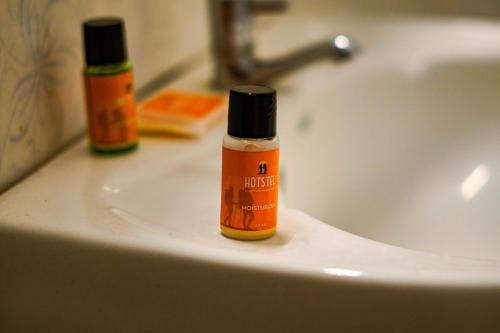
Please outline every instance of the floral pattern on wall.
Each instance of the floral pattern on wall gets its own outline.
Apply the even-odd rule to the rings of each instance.
[[[0,96],[0,190],[32,169],[60,148],[70,139],[82,131],[83,125],[82,96],[79,85],[81,64],[80,51],[79,26],[74,2],[57,0],[7,0],[0,3]]]

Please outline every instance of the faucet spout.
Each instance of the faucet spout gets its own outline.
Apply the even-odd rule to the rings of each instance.
[[[316,61],[323,59],[329,59],[337,61],[345,60],[351,57],[355,49],[350,39],[344,35],[338,35],[328,40],[318,42],[295,51],[290,54],[274,59],[265,60],[255,59],[248,64],[239,68],[232,68],[234,77],[239,83],[252,84],[263,84],[287,74],[296,69]]]

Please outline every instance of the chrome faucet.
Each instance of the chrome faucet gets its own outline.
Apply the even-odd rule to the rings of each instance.
[[[236,84],[263,84],[300,66],[321,58],[329,57],[336,60],[347,59],[353,54],[354,48],[350,38],[344,35],[337,35],[327,40],[316,43],[298,50],[288,55],[275,59],[257,59],[254,54],[254,45],[252,37],[252,21],[253,15],[258,13],[283,11],[286,7],[286,1],[278,0],[210,0],[212,39],[212,46],[215,68],[214,83],[219,86],[230,86]]]

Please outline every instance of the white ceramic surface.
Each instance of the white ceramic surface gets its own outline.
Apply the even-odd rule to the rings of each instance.
[[[299,207],[319,219],[342,229],[364,237],[399,246],[440,254],[472,258],[500,260],[500,211],[498,207],[500,188],[500,158],[498,153],[500,138],[500,118],[498,93],[500,85],[500,26],[496,23],[475,25],[466,21],[430,21],[424,22],[399,22],[388,29],[408,39],[399,41],[374,38],[363,43],[364,49],[356,60],[343,67],[318,66],[292,76],[277,86],[283,91],[291,90],[289,99],[284,94],[280,108],[282,117],[295,117],[292,131],[283,130],[286,196],[290,206]]]
[[[500,23],[453,19],[345,19],[336,23],[352,33],[362,44],[362,53],[351,62],[335,66],[325,61],[308,67],[276,83],[279,94],[279,130],[282,141],[282,196],[278,234],[269,241],[243,242],[222,238],[218,231],[221,141],[224,130],[223,125],[199,141],[174,138],[144,139],[137,153],[109,158],[89,155],[85,141],[77,144],[0,198],[0,322],[9,332],[47,327],[51,332],[72,330],[95,331],[255,332],[364,331],[472,331],[482,326],[486,332],[500,330],[500,258],[497,205],[499,168],[495,150],[499,141],[500,114],[495,108],[500,68]],[[284,34],[302,21],[275,26],[263,39],[259,53],[277,53],[313,36],[317,39],[338,26],[319,19],[307,29],[297,30],[301,38]],[[205,66],[177,82],[176,89],[206,90],[210,69]]]

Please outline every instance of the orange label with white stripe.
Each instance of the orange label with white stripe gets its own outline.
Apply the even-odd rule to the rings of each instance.
[[[102,148],[115,148],[128,145],[138,141],[136,106],[134,95],[132,71],[128,71],[115,75],[91,76],[84,76],[86,92],[89,134],[92,143],[96,146]]]
[[[261,231],[276,228],[277,217],[279,170],[279,149],[257,152],[236,151],[224,147],[222,163],[222,185],[220,222],[223,227],[244,231]]]

